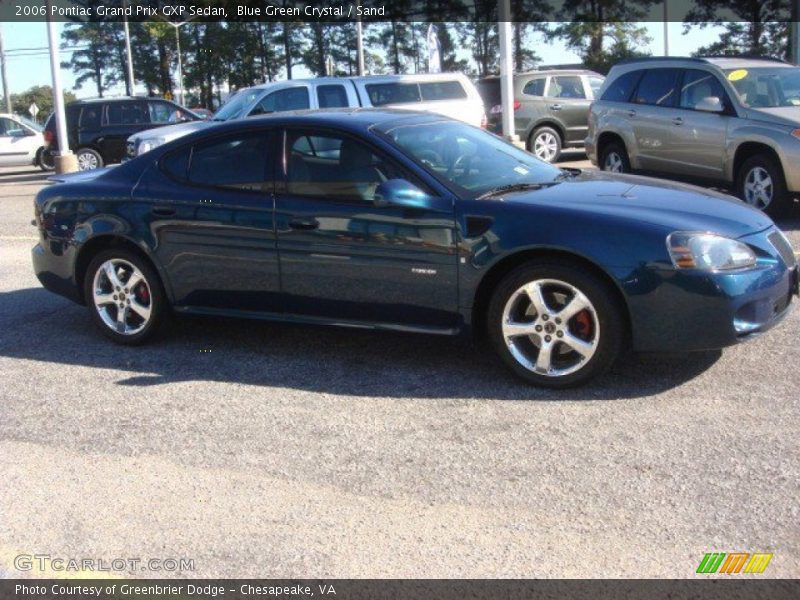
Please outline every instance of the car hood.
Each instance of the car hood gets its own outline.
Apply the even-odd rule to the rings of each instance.
[[[532,204],[644,222],[671,230],[708,231],[732,237],[739,237],[763,230],[774,224],[768,216],[731,196],[695,186],[632,175],[616,175],[600,172],[584,171],[579,175],[549,187],[494,196],[508,202]]]
[[[750,108],[747,110],[752,111],[754,118],[773,123],[794,127],[800,125],[800,106],[781,106],[783,107],[761,108]]]
[[[162,138],[166,141],[170,141],[212,125],[212,122],[205,120],[200,120],[154,128],[139,132],[130,136],[127,140],[134,141],[149,139]]]

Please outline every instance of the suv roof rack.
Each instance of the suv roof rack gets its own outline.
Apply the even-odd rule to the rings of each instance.
[[[626,58],[619,61],[615,64],[629,64],[639,62],[649,62],[672,61],[677,60],[699,62],[707,62],[704,57],[667,56],[648,56],[644,57],[636,57]]]
[[[709,59],[739,59],[760,60],[764,60],[774,62],[787,63],[787,61],[778,57],[767,55],[750,54],[742,53],[744,54],[728,55],[705,55],[696,58]]]

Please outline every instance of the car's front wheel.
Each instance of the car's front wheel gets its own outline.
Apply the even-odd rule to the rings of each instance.
[[[591,272],[571,262],[552,259],[546,262],[525,264],[511,272],[501,281],[491,300],[488,313],[488,329],[490,340],[500,356],[516,375],[533,384],[554,388],[564,388],[580,385],[602,373],[610,367],[619,355],[625,335],[625,322],[619,302],[606,283]]]
[[[90,262],[84,281],[84,297],[94,322],[103,333],[117,343],[132,345],[142,343],[155,334],[166,311],[166,300],[158,276],[149,263],[134,253],[123,249],[113,249],[100,252]]]
[[[737,193],[740,198],[750,205],[763,211],[772,217],[781,216],[786,212],[791,204],[791,199],[788,194],[782,170],[775,160],[766,155],[756,155],[745,160],[739,172],[737,183]]]
[[[104,163],[102,156],[95,150],[90,148],[81,148],[76,153],[78,168],[81,171],[91,170],[103,167]]]

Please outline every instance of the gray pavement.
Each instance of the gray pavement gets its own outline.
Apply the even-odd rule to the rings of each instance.
[[[485,350],[462,340],[221,320],[180,318],[159,342],[138,349],[113,346],[92,329],[86,310],[41,289],[30,268],[32,197],[43,182],[37,171],[0,169],[0,465],[0,571],[17,576],[13,559],[20,553],[110,560],[119,557],[194,559],[195,571],[134,574],[158,576],[371,577],[692,577],[705,552],[774,552],[764,577],[800,577],[800,455],[798,451],[800,312],[794,311],[780,328],[748,344],[715,353],[668,358],[627,356],[609,375],[582,389],[555,393],[521,385]],[[800,248],[800,218],[781,223]]]

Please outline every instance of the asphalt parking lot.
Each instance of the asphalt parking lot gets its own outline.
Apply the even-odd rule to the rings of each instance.
[[[800,577],[800,453],[797,432],[800,421],[800,313],[796,309],[779,328],[748,344],[713,353],[666,358],[627,356],[609,374],[588,387],[564,392],[545,391],[520,384],[484,349],[465,340],[221,320],[179,319],[161,341],[139,349],[113,346],[92,329],[86,310],[41,289],[30,267],[32,198],[45,179],[33,169],[0,169],[0,454],[4,483],[0,487],[0,575],[20,576],[13,557],[31,554],[111,560],[120,557],[194,559],[195,571],[136,575],[300,577],[692,577],[705,552],[773,552],[765,577]],[[800,249],[800,214],[780,224]]]

